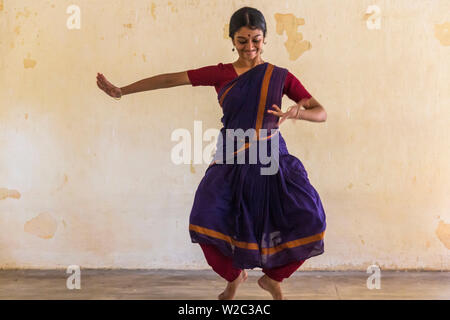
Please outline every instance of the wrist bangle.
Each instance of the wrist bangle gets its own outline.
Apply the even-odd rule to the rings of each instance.
[[[301,120],[302,119],[301,116],[300,112],[301,110],[300,106],[298,106],[296,117],[297,120]]]

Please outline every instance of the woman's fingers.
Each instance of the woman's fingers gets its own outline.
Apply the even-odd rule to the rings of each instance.
[[[102,77],[104,83],[109,87],[113,87],[112,83],[110,83],[102,74],[101,78]]]
[[[99,81],[97,81],[97,84],[100,89],[104,91],[105,91],[105,88],[103,84]]]
[[[104,90],[99,81],[97,81],[97,86],[102,90]]]
[[[100,82],[106,86],[110,85],[109,81],[105,78],[103,74],[99,74],[98,73],[97,78]]]
[[[117,91],[115,86],[113,85],[105,78],[103,74],[99,73],[97,73],[97,86],[107,94],[112,97],[118,98],[119,94]]]
[[[283,114],[283,113],[279,107],[277,105],[274,104],[273,103],[272,108],[276,110],[270,110],[270,109],[266,112],[273,114],[277,116],[282,116]]]
[[[272,107],[278,111],[282,111],[281,110],[276,104],[273,104]]]
[[[107,83],[106,80],[102,74],[98,73],[97,74],[97,86],[103,91],[107,94],[111,96],[111,92],[110,87]]]
[[[104,91],[105,91],[106,94],[108,89],[108,88],[104,83],[100,81],[99,84],[100,88]]]
[[[105,86],[102,82],[98,81],[97,80],[97,84],[100,89],[110,96],[113,96],[112,92],[112,88]]]

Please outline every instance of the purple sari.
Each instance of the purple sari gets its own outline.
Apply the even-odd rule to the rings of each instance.
[[[232,258],[234,267],[242,269],[251,269],[257,267],[269,269],[322,254],[324,250],[324,237],[326,226],[326,216],[318,193],[310,183],[305,168],[299,159],[289,153],[281,133],[271,134],[277,127],[278,117],[266,112],[274,104],[281,106],[284,83],[288,70],[268,63],[263,63],[240,75],[225,85],[218,93],[218,99],[223,111],[221,132],[214,160],[207,169],[196,191],[190,217],[189,231],[192,243],[202,243],[214,245],[225,255]],[[262,129],[268,129],[266,141],[268,145],[276,137],[278,171],[274,174],[266,175],[261,174],[261,168],[269,166],[260,162],[254,163],[240,163],[228,164],[219,152],[228,143],[226,129],[253,129],[258,133]],[[235,140],[235,150],[241,150],[240,154],[248,153],[250,142],[245,141],[244,148],[237,149]],[[267,149],[270,154],[270,145]]]

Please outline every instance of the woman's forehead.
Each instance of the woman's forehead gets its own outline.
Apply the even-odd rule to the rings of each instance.
[[[252,37],[258,35],[263,35],[263,32],[259,29],[255,29],[253,30],[247,27],[241,27],[235,34],[237,35],[235,36]]]

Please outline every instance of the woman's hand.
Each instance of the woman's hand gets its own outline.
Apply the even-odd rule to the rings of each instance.
[[[122,94],[121,89],[117,87],[112,84],[105,78],[103,74],[99,73],[97,75],[97,84],[99,88],[105,92],[105,93],[114,98],[121,98]]]
[[[301,109],[300,107],[304,105],[308,105],[308,99],[304,98],[306,99],[302,99],[299,103],[292,106],[288,108],[286,112],[282,112],[282,110],[275,104],[271,107],[275,110],[268,110],[267,112],[279,117],[280,117],[280,119],[278,123],[278,127],[287,119],[298,119],[299,117],[299,113]]]

